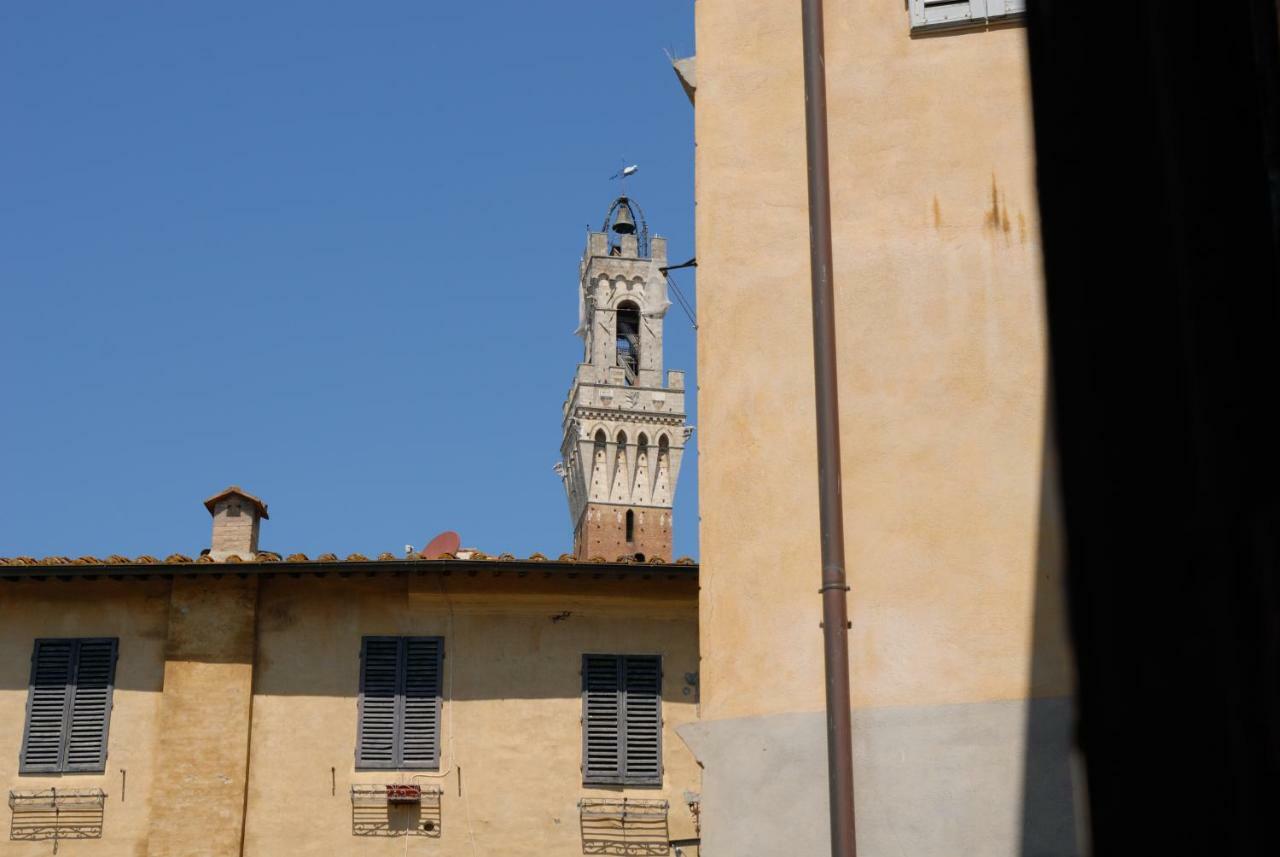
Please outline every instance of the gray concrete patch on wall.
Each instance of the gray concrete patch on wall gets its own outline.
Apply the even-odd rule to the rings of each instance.
[[[961,854],[988,857],[1076,857],[1072,785],[1069,765],[1071,700],[1051,699],[860,709],[854,711],[854,760],[858,847],[861,857],[954,857]],[[829,851],[825,718],[823,711],[690,723],[677,730],[704,767],[701,813],[703,855],[707,857],[823,855]]]

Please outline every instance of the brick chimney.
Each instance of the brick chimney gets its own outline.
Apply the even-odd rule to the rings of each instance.
[[[210,556],[218,562],[233,554],[244,560],[252,559],[257,552],[260,520],[268,518],[267,507],[263,501],[235,486],[231,486],[203,501],[213,518]]]

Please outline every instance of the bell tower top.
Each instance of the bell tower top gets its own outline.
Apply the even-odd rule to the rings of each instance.
[[[579,268],[579,336],[583,338],[584,353],[563,409],[564,433],[558,470],[564,482],[575,532],[575,547],[579,558],[615,560],[621,556],[671,559],[671,509],[686,436],[683,371],[663,372],[663,324],[668,307],[665,238],[650,235],[642,212],[634,200],[621,195],[609,207],[600,232],[590,232]]]
[[[599,380],[608,381],[611,368],[623,369],[621,387],[663,387],[662,325],[669,304],[665,274],[661,269],[666,265],[666,238],[650,235],[646,221],[636,201],[621,195],[609,206],[601,231],[589,233],[587,247],[580,265],[579,335],[584,339],[584,364],[594,367]]]

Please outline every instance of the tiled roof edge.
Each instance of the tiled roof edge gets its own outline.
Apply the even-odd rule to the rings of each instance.
[[[146,555],[133,561],[117,554],[105,559],[87,556],[77,558],[53,557],[38,559],[30,557],[0,558],[0,578],[109,576],[259,574],[307,574],[330,573],[342,574],[425,573],[429,572],[470,574],[486,570],[498,574],[597,575],[618,575],[676,579],[697,578],[699,565],[687,557],[670,563],[660,561],[583,561],[568,559],[502,558],[494,557],[463,559],[448,557],[425,559],[420,557],[392,558],[387,554],[372,560],[356,554],[342,560],[328,553],[311,560],[300,553],[283,558],[271,552],[261,552],[251,560],[233,559],[216,563],[205,556],[194,559],[173,553],[162,561]]]

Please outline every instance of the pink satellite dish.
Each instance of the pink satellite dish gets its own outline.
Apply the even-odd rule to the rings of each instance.
[[[455,554],[460,548],[460,537],[458,533],[451,531],[445,531],[433,538],[422,551],[422,556],[427,559],[436,559],[445,554]]]

